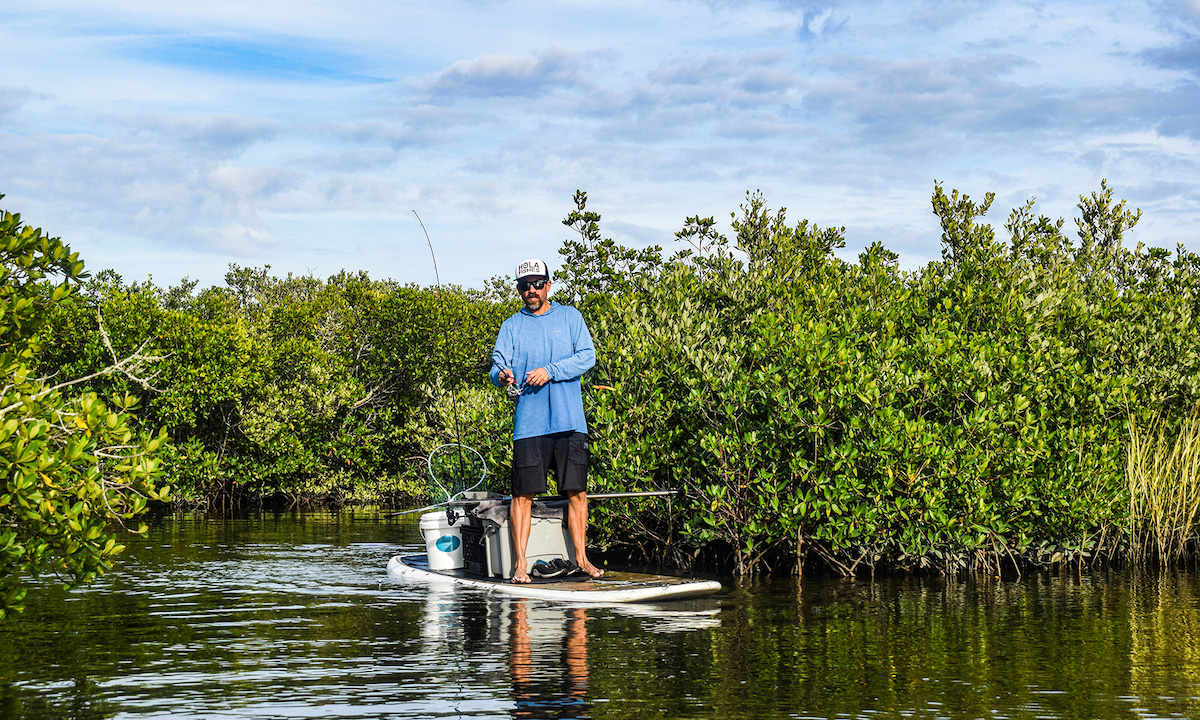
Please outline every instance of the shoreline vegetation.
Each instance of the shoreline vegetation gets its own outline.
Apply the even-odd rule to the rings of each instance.
[[[687,217],[674,248],[630,248],[604,237],[583,191],[576,194],[555,274],[555,300],[578,306],[590,323],[600,360],[585,384],[596,492],[680,488],[670,504],[609,500],[594,513],[590,536],[598,547],[677,569],[701,565],[741,576],[823,569],[849,576],[882,572],[999,573],[1030,566],[1107,562],[1172,563],[1195,556],[1200,503],[1200,257],[1182,248],[1124,247],[1124,237],[1140,218],[1106,184],[1080,199],[1073,235],[1028,203],[1011,211],[998,229],[985,221],[994,196],[977,201],[935,183],[931,204],[941,226],[941,259],[909,271],[879,242],[846,260],[844,230],[793,222],[753,192],[732,216],[733,237],[721,236],[713,218]],[[495,490],[507,491],[511,405],[485,379],[496,328],[518,305],[507,278],[493,278],[484,290],[406,285],[345,271],[325,280],[232,265],[223,287],[128,282],[108,269],[88,276],[70,248],[4,213],[0,341],[8,379],[0,454],[10,484],[0,500],[0,575],[15,594],[22,573],[55,571],[81,583],[108,567],[117,541],[111,522],[132,520],[152,502],[215,511],[268,501],[417,504],[426,498],[424,457],[440,443],[461,442],[482,452]],[[56,457],[99,484],[89,488],[64,483],[37,463]],[[59,382],[90,378],[57,390],[61,407],[37,408],[25,400]],[[22,437],[38,412],[52,432]],[[93,446],[96,422],[104,426],[113,451]],[[71,409],[88,397],[94,418]],[[71,566],[72,553],[93,559]]]

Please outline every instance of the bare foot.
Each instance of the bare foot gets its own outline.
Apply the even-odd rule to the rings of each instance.
[[[516,584],[528,584],[532,582],[526,571],[520,570],[514,572],[510,582]]]
[[[589,562],[585,562],[579,565],[582,570],[592,578],[599,578],[605,574],[604,570],[596,567]]]

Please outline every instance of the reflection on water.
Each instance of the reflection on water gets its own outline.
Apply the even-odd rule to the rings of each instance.
[[[513,602],[509,664],[514,688],[513,694],[516,705],[512,714],[514,718],[587,718],[588,665],[586,615],[582,608],[568,609],[566,627],[562,626],[562,611],[557,609],[549,611],[540,608],[530,611],[528,601]]]
[[[421,548],[415,520],[386,521],[373,511],[267,516],[224,521],[182,517],[154,526],[148,541],[134,540],[124,564],[94,585],[68,594],[48,581],[30,593],[28,612],[0,626],[0,718],[663,718],[952,717],[1023,718],[1200,717],[1200,595],[1195,574],[1041,574],[1015,582],[963,583],[911,578],[868,583],[776,580],[741,586],[714,600],[656,606],[589,607],[495,598],[456,589],[393,581],[384,570],[388,557]]]
[[[419,586],[424,594],[421,653],[436,658],[458,671],[433,679],[465,695],[477,693],[481,684],[508,685],[495,698],[508,697],[509,701],[499,703],[507,715],[514,718],[592,718],[592,699],[596,694],[590,692],[589,626],[599,627],[599,643],[611,642],[614,636],[635,634],[646,635],[718,629],[718,605],[715,601],[607,607],[575,606],[466,592],[453,584]],[[609,665],[608,674],[619,668]],[[488,673],[475,672],[486,666]],[[496,667],[503,660],[504,670]]]

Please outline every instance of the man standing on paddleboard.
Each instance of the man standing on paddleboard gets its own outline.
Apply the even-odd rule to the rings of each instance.
[[[546,491],[549,469],[554,467],[559,493],[568,499],[568,524],[578,566],[591,577],[600,577],[604,572],[587,561],[585,538],[588,511],[586,483],[589,456],[587,427],[582,404],[581,376],[594,366],[596,357],[592,339],[581,314],[575,308],[550,301],[551,279],[548,266],[539,259],[526,259],[516,268],[517,291],[525,306],[501,325],[492,355],[491,381],[517,400],[514,418],[512,492],[509,520],[513,546],[514,567],[511,581],[515,583],[530,583],[525,554],[530,533],[533,496]]]

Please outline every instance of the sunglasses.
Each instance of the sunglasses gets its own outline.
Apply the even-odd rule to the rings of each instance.
[[[522,282],[520,280],[517,284],[518,291],[524,293],[531,287],[538,290],[542,290],[549,281],[547,280],[537,280],[532,282]]]

